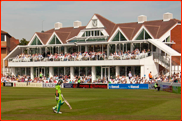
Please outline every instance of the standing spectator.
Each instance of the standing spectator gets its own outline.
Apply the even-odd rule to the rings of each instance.
[[[42,73],[41,71],[39,76],[42,80]]]
[[[80,88],[80,78],[78,78],[78,87],[76,88]]]
[[[152,79],[152,73],[151,75],[152,72],[150,70],[149,77],[150,82]]]
[[[130,80],[132,77],[131,71],[130,70],[128,76]]]

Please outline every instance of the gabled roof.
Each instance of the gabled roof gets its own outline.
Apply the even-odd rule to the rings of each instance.
[[[114,28],[115,25],[116,24],[111,21],[98,14],[95,14],[99,20],[100,20],[103,25],[104,25],[105,29],[109,35],[111,34]]]
[[[59,38],[62,42],[62,43],[66,43],[67,37],[69,36],[70,32],[56,32],[58,31],[55,32]]]
[[[44,33],[36,32],[37,36],[40,38],[44,45],[45,44],[46,44],[50,37],[51,37],[52,33]]]
[[[19,44],[19,40],[14,38],[15,37],[11,37],[10,40],[10,51],[11,51]]]
[[[1,30],[1,34],[10,36],[11,38],[11,36],[8,32]]]
[[[154,39],[158,39],[163,35],[175,25],[178,23],[182,22],[181,21],[176,19],[172,19],[168,21],[159,20],[147,21],[144,22],[139,24],[138,22],[126,23],[122,23],[116,24],[113,22],[109,20],[98,14],[94,14],[100,21],[103,25],[106,28],[104,28],[109,35],[108,41],[110,38],[117,29],[119,27],[130,41],[131,41],[141,28],[143,25],[147,30],[151,35],[152,35]],[[78,35],[80,31],[81,30],[86,28],[86,26],[80,26],[79,28],[69,27],[61,28],[57,30],[54,29],[54,28],[44,32],[45,33],[38,33],[37,31],[37,34],[43,43],[46,44],[53,33],[54,32],[55,32],[63,43],[65,43],[67,42],[65,41]]]
[[[146,22],[139,24],[137,23],[139,22],[128,23],[126,23],[116,24],[116,26],[114,27],[114,31],[110,34],[112,35],[117,28],[118,27],[120,27],[125,34],[128,38],[130,40],[132,40],[134,36],[135,36],[142,26],[146,26],[144,27],[151,33],[155,40],[156,39],[160,38],[163,35],[176,24],[182,21],[176,19],[172,19],[168,21],[163,22],[165,21],[161,20],[147,21]]]

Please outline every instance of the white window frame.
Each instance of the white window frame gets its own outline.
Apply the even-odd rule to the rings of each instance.
[[[44,45],[42,41],[36,33],[35,33],[29,43],[28,46],[33,46],[31,45],[33,41],[35,38],[36,37],[39,39],[42,44],[43,45]]]
[[[51,45],[49,44],[54,36],[55,35],[61,43],[62,45],[63,43],[56,33],[54,31],[53,33],[47,42],[46,45]]]
[[[154,39],[154,38],[144,25],[142,25],[138,32],[135,35],[133,38],[132,41],[135,41],[136,40],[137,41],[136,38],[139,36],[143,29],[151,36],[151,39]],[[145,34],[144,34],[145,35]],[[144,36],[145,37],[145,36]],[[144,39],[145,40],[145,39]]]
[[[120,28],[119,26],[112,35],[108,42],[111,42],[117,34],[119,32],[121,32],[126,39],[126,41],[130,41],[129,40],[128,38]],[[120,37],[120,34],[119,35]]]

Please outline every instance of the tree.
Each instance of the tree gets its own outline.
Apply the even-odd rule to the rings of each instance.
[[[23,37],[20,41],[19,45],[26,45],[30,42],[28,41],[24,38]]]

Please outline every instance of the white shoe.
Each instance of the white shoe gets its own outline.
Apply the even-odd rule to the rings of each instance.
[[[62,112],[58,112],[59,114],[62,114]],[[56,113],[57,113],[57,112],[56,112]]]
[[[57,112],[54,107],[52,108],[54,113],[56,113]]]

